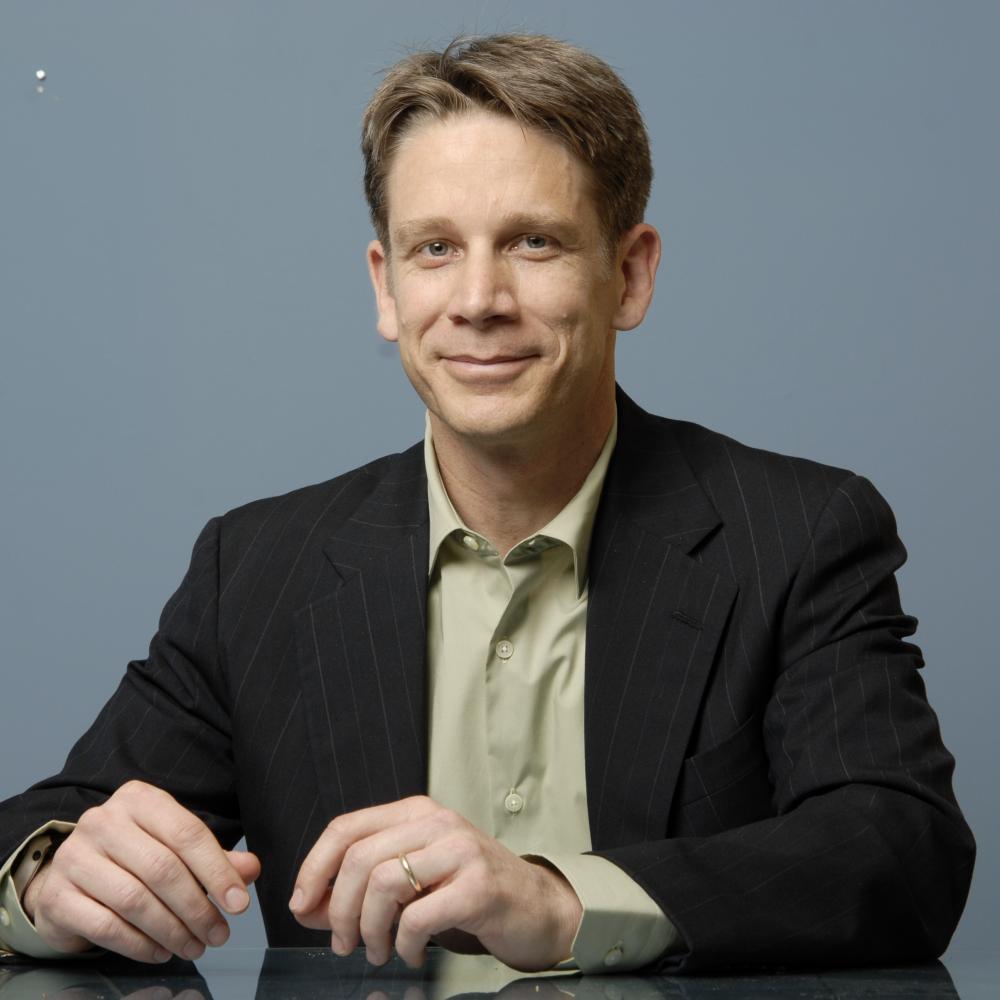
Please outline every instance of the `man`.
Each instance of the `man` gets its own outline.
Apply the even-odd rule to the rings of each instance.
[[[647,135],[631,94],[602,61],[550,38],[496,36],[405,59],[389,72],[364,114],[365,186],[378,238],[367,249],[382,336],[398,344],[405,371],[429,410],[424,444],[314,487],[247,506],[208,523],[152,643],[57,775],[4,805],[0,857],[9,857],[3,892],[7,944],[38,956],[101,946],[147,961],[196,956],[227,938],[225,916],[249,904],[245,886],[255,879],[272,945],[314,944],[321,935],[342,955],[362,942],[376,965],[395,951],[417,965],[430,939],[456,949],[485,949],[519,969],[546,969],[568,959],[587,970],[653,965],[680,972],[743,962],[885,962],[931,957],[945,948],[965,901],[975,848],[949,787],[952,765],[920,683],[914,620],[901,612],[893,574],[905,557],[890,510],[869,482],[846,471],[756,450],[694,425],[646,415],[614,386],[615,333],[639,325],[651,300],[661,241],[643,217],[651,176]],[[245,833],[251,853],[226,851]]]

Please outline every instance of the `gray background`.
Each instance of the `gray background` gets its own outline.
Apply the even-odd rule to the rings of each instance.
[[[998,465],[996,448],[1000,235],[999,4],[970,2],[710,3],[506,2],[228,3],[2,1],[0,8],[0,660],[3,686],[1,799],[54,769],[112,689],[128,659],[143,655],[160,608],[184,572],[191,544],[206,518],[246,501],[332,475],[418,438],[423,414],[390,349],[377,338],[362,254],[370,232],[361,192],[356,123],[380,70],[413,46],[438,45],[460,31],[526,30],[552,33],[592,49],[621,70],[648,117],[657,171],[649,218],[666,237],[657,301],[643,328],[620,340],[620,381],[647,409],[704,423],[750,443],[846,466],[872,478],[892,504],[911,557],[899,578],[905,608],[920,617],[929,691],[958,762],[956,789],[981,845],[973,896],[952,948],[994,947],[1000,882],[996,768],[999,689],[995,649]],[[236,942],[263,940],[256,915],[236,921]],[[49,72],[42,94],[36,91],[37,68]]]

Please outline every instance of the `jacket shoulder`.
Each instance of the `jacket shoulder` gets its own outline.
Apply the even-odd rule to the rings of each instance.
[[[838,489],[857,477],[852,470],[806,458],[753,446],[715,430],[693,422],[646,414],[649,419],[647,441],[658,440],[675,454],[680,453],[694,478],[724,521],[731,524],[749,519],[775,521],[782,528],[791,522],[811,527]]]
[[[271,562],[292,559],[305,548],[313,549],[344,531],[354,531],[354,522],[379,517],[378,511],[384,512],[387,522],[403,524],[426,517],[426,483],[421,445],[417,444],[403,452],[384,456],[326,481],[301,487],[280,495],[259,499],[232,509],[215,520],[219,536],[220,572],[224,578],[227,565],[246,560]]]
[[[753,446],[727,435],[695,423],[683,421],[670,421],[674,426],[676,437],[686,459],[699,479],[717,480],[728,477],[740,481],[763,478],[777,488],[802,489],[807,496],[817,495],[826,500],[835,488],[856,475],[852,470],[820,462],[812,459]]]

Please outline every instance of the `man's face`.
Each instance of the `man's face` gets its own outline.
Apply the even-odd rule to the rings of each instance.
[[[378,242],[369,247],[369,259],[378,302],[380,334],[398,343],[404,370],[431,413],[434,432],[484,444],[514,444],[582,428],[584,421],[605,420],[613,403],[615,322],[625,282],[612,254],[606,253],[585,166],[559,142],[498,115],[474,113],[419,125],[403,139],[388,174],[389,256]]]

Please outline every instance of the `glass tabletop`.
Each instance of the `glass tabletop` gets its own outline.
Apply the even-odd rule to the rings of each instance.
[[[424,968],[412,970],[395,958],[380,969],[368,965],[361,950],[343,959],[326,950],[226,948],[208,953],[195,964],[177,960],[162,966],[147,966],[107,956],[85,962],[32,964],[21,961],[0,965],[0,1000],[105,1000],[112,997],[133,1000],[232,1000],[294,998],[301,1000],[446,1000],[450,997],[498,994],[506,1000],[651,1000],[680,997],[696,1000],[762,997],[803,1000],[862,997],[957,998],[972,1000],[1000,995],[1000,961],[987,955],[949,955],[945,962],[895,968],[820,970],[770,970],[733,973],[723,976],[671,977],[626,974],[595,976],[560,973],[526,974],[510,969],[489,956],[462,956],[431,948]]]

